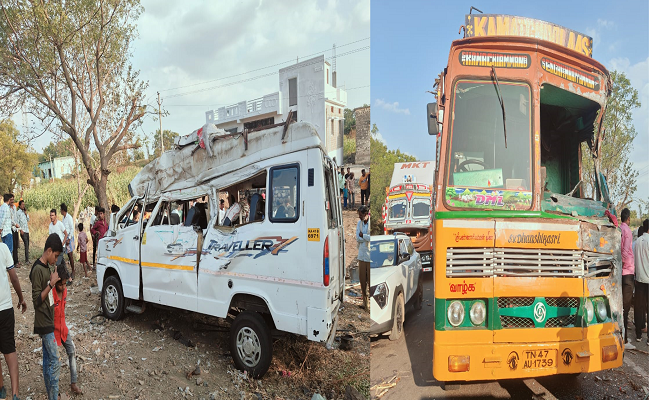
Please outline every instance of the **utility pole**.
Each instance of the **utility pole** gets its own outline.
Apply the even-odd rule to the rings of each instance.
[[[161,152],[161,156],[164,152],[163,133],[162,128],[161,109],[161,105],[162,103],[160,98],[160,94],[161,93],[157,92],[158,96],[158,104],[159,108],[158,112],[159,114],[160,132]]]

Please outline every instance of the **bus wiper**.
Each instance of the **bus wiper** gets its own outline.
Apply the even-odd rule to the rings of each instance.
[[[494,66],[492,66],[492,71],[494,78],[495,84],[499,98],[499,101],[501,106],[503,118],[504,138],[505,143],[505,147],[507,150],[507,145],[506,124],[506,116],[504,104],[497,76],[496,71]]]

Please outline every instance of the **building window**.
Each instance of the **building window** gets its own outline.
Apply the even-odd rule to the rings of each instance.
[[[297,78],[292,78],[288,80],[289,84],[289,106],[293,106],[297,105]]]
[[[332,105],[331,107],[331,112],[333,113],[334,112],[333,107]]]
[[[329,69],[326,68],[326,81],[328,85],[329,83]]]
[[[341,108],[339,108],[338,111],[339,114],[341,114]]]
[[[266,118],[253,121],[247,122],[244,123],[244,129],[247,130],[252,130],[263,127],[269,125],[273,125],[274,123],[274,118],[272,117],[268,117],[270,118]]]

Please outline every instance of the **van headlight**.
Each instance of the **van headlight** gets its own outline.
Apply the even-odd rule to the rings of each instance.
[[[451,302],[449,306],[447,311],[447,315],[449,322],[453,327],[457,327],[463,322],[465,314],[464,306],[460,301],[456,300]]]
[[[475,325],[481,325],[485,322],[486,314],[486,309],[485,304],[481,301],[477,301],[470,307],[470,318],[471,322]]]
[[[607,313],[607,308],[605,302],[601,299],[596,299],[594,302],[596,306],[596,314],[598,321],[602,322],[606,320],[608,316]]]
[[[591,322],[593,320],[594,316],[594,307],[590,299],[586,299],[585,304],[586,314],[587,318],[587,322]]]
[[[372,292],[372,296],[382,310],[385,308],[387,304],[388,294],[388,286],[384,283],[379,283],[375,288],[374,292]]]

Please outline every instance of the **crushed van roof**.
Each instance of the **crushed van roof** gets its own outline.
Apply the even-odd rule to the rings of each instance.
[[[164,192],[210,186],[211,181],[229,174],[233,175],[233,179],[241,178],[241,173],[231,174],[243,169],[255,170],[254,163],[282,155],[310,148],[320,148],[325,151],[315,127],[308,123],[301,122],[246,133],[230,134],[210,123],[188,135],[180,137],[176,140],[174,149],[167,151],[144,167],[130,183],[129,188],[132,196],[143,196],[148,189],[149,198],[157,198]],[[229,179],[219,179],[219,183],[222,187]]]

